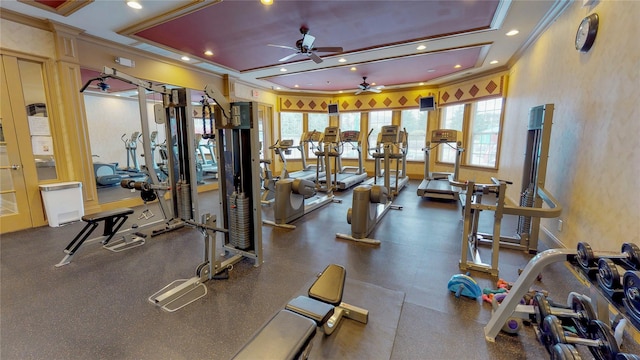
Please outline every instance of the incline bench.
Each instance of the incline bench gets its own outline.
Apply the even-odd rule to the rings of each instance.
[[[263,358],[267,353],[270,359],[304,359],[308,358],[317,327],[321,327],[325,335],[330,335],[337,327],[343,317],[349,318],[365,324],[368,322],[368,311],[342,302],[342,297],[346,275],[346,270],[341,265],[331,264],[322,272],[310,288],[307,296],[299,296],[293,299],[247,342],[243,347],[232,359],[237,360],[250,360]]]
[[[109,245],[109,243],[127,219],[129,215],[133,214],[134,210],[130,208],[120,208],[118,209],[110,210],[83,216],[81,220],[87,223],[85,226],[67,246],[64,251],[66,255],[55,267],[59,267],[69,263],[76,252],[98,226],[100,222],[104,221],[104,227],[102,244],[108,249],[115,251],[120,251],[143,245],[145,241],[143,237],[137,236],[133,237],[131,241],[126,241],[125,236],[117,243]]]

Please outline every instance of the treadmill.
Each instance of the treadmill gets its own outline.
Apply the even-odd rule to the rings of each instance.
[[[338,190],[345,190],[364,181],[368,176],[363,166],[362,151],[360,136],[360,131],[352,130],[350,131],[341,131],[339,139],[334,139],[335,137],[325,133],[324,138],[324,142],[326,143],[330,140],[334,140],[340,149],[337,159],[338,164],[337,169],[339,169],[336,174],[333,174],[331,181],[333,181],[335,186]],[[358,166],[342,166],[342,160],[341,155],[344,147],[348,145],[357,150],[358,154]],[[320,179],[320,185],[326,185],[326,177]]]
[[[461,189],[451,184],[450,181],[457,182],[458,180],[461,155],[464,150],[462,147],[462,134],[460,131],[448,129],[436,129],[431,132],[431,141],[427,140],[423,150],[425,153],[424,178],[417,190],[417,195],[422,197],[449,200],[453,201],[458,200]],[[441,172],[430,172],[430,154],[432,150],[444,144],[453,147],[455,146],[456,154],[453,173]]]
[[[383,184],[388,190],[390,196],[395,196],[408,184],[409,178],[406,173],[406,155],[408,134],[404,131],[401,132],[398,125],[384,125],[378,135],[375,151],[371,154],[375,161],[375,176],[364,183],[368,185],[375,184]],[[394,172],[390,168],[390,164],[394,159],[396,166]]]
[[[280,179],[290,178],[308,180],[315,182],[317,178],[325,176],[324,165],[320,158],[317,162],[321,165],[307,165],[307,145],[315,141],[319,141],[320,133],[314,131],[312,132],[306,132],[302,134],[300,144],[295,147],[293,139],[283,139],[279,140],[273,145],[271,147],[280,158],[283,164],[283,168],[280,175]],[[298,171],[292,172],[287,172],[287,160],[284,154],[290,154],[292,149],[300,150],[301,154],[302,169]]]

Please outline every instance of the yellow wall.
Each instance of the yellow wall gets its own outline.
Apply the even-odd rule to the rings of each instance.
[[[531,107],[547,103],[555,103],[546,188],[559,199],[564,209],[561,218],[565,221],[562,232],[557,231],[557,220],[542,221],[548,235],[571,249],[580,241],[587,241],[596,249],[619,251],[623,242],[640,242],[640,195],[636,192],[640,184],[640,98],[637,93],[640,82],[640,48],[637,41],[640,36],[640,1],[600,1],[594,8],[582,7],[582,1],[576,1],[557,19],[511,68],[500,163],[500,177],[516,180],[508,196],[517,200],[520,185],[528,112]],[[595,11],[600,17],[598,36],[589,53],[576,52],[573,44],[578,25],[583,17]]]

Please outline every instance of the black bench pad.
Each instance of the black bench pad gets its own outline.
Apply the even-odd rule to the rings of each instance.
[[[120,208],[118,209],[110,210],[83,216],[82,220],[86,222],[96,222],[104,220],[109,219],[115,216],[123,216],[133,214],[134,210],[130,208]]]
[[[299,296],[293,299],[286,305],[286,309],[307,317],[315,321],[320,327],[334,314],[334,306],[305,296]]]
[[[270,359],[295,359],[311,340],[315,334],[316,330],[316,325],[314,321],[310,319],[287,310],[281,310],[232,358],[236,360],[249,360],[262,359],[266,357]]]
[[[344,267],[336,264],[329,264],[327,267],[311,286],[308,292],[308,297],[336,306],[341,303],[346,275],[346,271]]]

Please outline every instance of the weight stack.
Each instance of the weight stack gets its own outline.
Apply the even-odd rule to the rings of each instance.
[[[525,207],[533,207],[534,203],[533,190],[530,185],[521,195],[520,206]],[[519,216],[518,223],[518,234],[529,234],[531,226],[531,217],[523,216]]]
[[[176,184],[177,205],[178,217],[181,219],[188,220],[192,219],[191,197],[190,194],[190,185],[183,181],[178,181]]]
[[[251,216],[250,199],[246,197],[244,193],[238,193],[234,191],[229,197],[230,244],[235,247],[244,250],[251,248]]]

